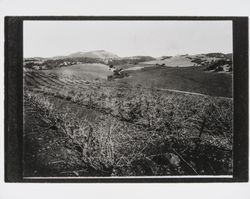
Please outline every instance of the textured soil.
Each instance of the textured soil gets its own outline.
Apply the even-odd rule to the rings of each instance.
[[[81,166],[72,164],[72,159],[76,154],[69,147],[68,149],[66,141],[64,134],[52,124],[44,118],[33,104],[25,100],[24,109],[24,138],[24,162],[23,175],[28,177],[37,176],[77,176],[80,174],[77,172],[81,171],[82,175],[94,175],[88,170],[82,170]],[[79,117],[82,117],[84,115],[89,117],[87,118],[93,120],[100,114],[92,110],[91,111],[86,108],[80,107],[78,105],[70,103],[65,100],[57,99],[55,104],[57,107],[57,109],[64,113],[70,108],[73,112],[81,109],[81,112],[79,112]]]

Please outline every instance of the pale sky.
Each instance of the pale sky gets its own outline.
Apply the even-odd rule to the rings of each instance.
[[[134,56],[141,55],[157,57],[162,56],[184,54],[194,54],[214,52],[232,53],[232,21],[24,21],[23,38],[24,57],[33,57],[37,56],[42,57],[62,56],[81,51],[84,52],[95,50],[106,50],[122,57],[127,56]]]

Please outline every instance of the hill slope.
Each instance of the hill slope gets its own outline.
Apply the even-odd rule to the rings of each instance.
[[[133,87],[152,88],[171,89],[188,92],[192,92],[199,93],[207,95],[225,97],[232,97],[232,75],[230,74],[210,72],[204,71],[204,67],[199,67],[158,67],[160,68],[152,67],[146,67],[139,70],[124,70],[130,77],[117,80]]]
[[[155,60],[147,62],[144,62],[144,64],[165,64],[166,66],[177,67],[177,66],[182,67],[186,67],[193,66],[194,64],[191,59],[190,59],[186,56],[173,56],[175,57],[167,58],[162,60],[162,59]]]
[[[179,55],[171,57],[157,59],[157,60],[146,62],[143,63],[146,64],[161,64],[159,65],[165,64],[166,66],[175,67],[188,67],[192,66],[199,65],[203,62],[209,62],[221,59],[224,59],[221,57],[209,56],[201,54],[196,54],[198,55]]]
[[[55,69],[43,71],[48,74],[53,73],[58,75],[59,76],[66,77],[74,79],[75,78],[81,78],[86,80],[101,79],[107,79],[108,76],[113,74],[112,71],[110,71],[108,66],[104,64],[100,64],[96,63],[94,64],[88,63],[90,64],[81,64],[73,65],[69,67],[63,67]]]

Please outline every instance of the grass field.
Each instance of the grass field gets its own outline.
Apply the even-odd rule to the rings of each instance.
[[[64,77],[64,76],[72,78],[79,78],[87,80],[102,79],[107,79],[107,76],[112,74],[113,73],[109,70],[109,66],[108,66],[104,64],[100,64],[94,63],[96,64],[81,64],[58,68],[50,70],[43,70],[49,74],[51,74],[52,73],[58,75],[56,76]]]
[[[150,68],[128,72],[131,77],[107,82],[103,77],[84,78],[89,75],[78,70],[81,66],[77,66],[77,70],[64,73],[58,70],[36,71],[26,71],[24,78],[24,101],[25,157],[24,172],[25,176],[139,176],[172,175],[232,175],[232,99],[223,97],[230,97],[230,75],[206,73],[196,68],[162,68],[156,69]],[[160,89],[158,88],[166,88],[208,94],[221,97],[215,97],[207,95],[196,95]]]
[[[125,71],[130,74],[130,78],[121,79],[120,81],[128,84],[131,86],[139,86],[148,88],[152,87],[178,90],[199,93],[214,96],[228,97],[232,97],[232,74],[219,73],[211,72],[205,72],[203,67],[168,67],[147,67],[139,70]]]

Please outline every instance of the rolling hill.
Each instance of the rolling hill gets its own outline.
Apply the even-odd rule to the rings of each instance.
[[[228,97],[231,98],[232,96],[232,75],[229,73],[220,73],[204,71],[205,66],[197,67],[151,67],[139,68],[139,64],[138,67],[131,68],[131,70],[125,69],[124,72],[127,73],[128,77],[116,80],[120,82],[130,86],[129,87],[151,88],[170,89],[181,91],[199,93],[212,96]]]
[[[146,62],[144,63],[147,64],[165,64],[166,66],[177,67],[177,66],[180,67],[186,67],[193,66],[194,64],[191,59],[190,59],[186,56],[174,56],[174,57],[163,59]]]
[[[215,61],[221,59],[225,59],[225,57],[224,56],[219,57],[211,53],[213,55],[207,54],[187,55],[178,55],[176,56],[159,58],[159,59],[147,62],[144,62],[144,64],[158,64],[160,65],[165,64],[166,66],[173,67],[185,67],[196,66],[201,65],[202,62],[208,62]],[[222,55],[224,55],[223,53]]]
[[[81,64],[73,65],[69,67],[63,67],[50,70],[45,70],[44,72],[47,74],[53,73],[59,76],[71,78],[78,78],[80,77],[87,80],[102,79],[107,79],[108,76],[113,74],[112,72],[107,65],[103,64],[97,64],[99,63],[92,64],[94,63],[91,63],[87,64]]]
[[[82,52],[78,52],[70,54],[66,56],[59,56],[47,59],[38,58],[40,59],[30,58],[26,58],[24,61],[24,66],[28,68],[32,68],[41,70],[46,69],[58,68],[64,66],[69,66],[77,64],[83,64],[96,63],[109,65],[118,70],[139,70],[146,67],[158,66],[165,67],[189,67],[196,66],[194,67],[206,66],[206,70],[209,71],[222,72],[220,71],[228,72],[232,72],[232,53],[225,54],[221,53],[216,53],[198,54],[192,55],[184,54],[186,55],[168,56],[163,56],[156,58],[149,56],[140,56],[120,57],[113,53],[103,50],[96,50],[94,51]]]

